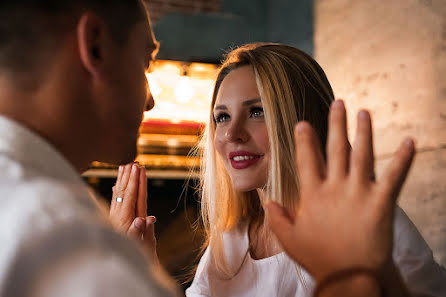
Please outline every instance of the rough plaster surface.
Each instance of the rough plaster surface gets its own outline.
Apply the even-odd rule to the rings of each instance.
[[[383,166],[406,135],[415,137],[419,151],[417,158],[400,199],[400,204],[416,224],[433,250],[436,258],[442,265],[446,265],[446,57],[446,0],[399,0],[389,1],[373,0],[363,1],[341,0],[315,0],[315,56],[326,72],[335,92],[336,97],[344,99],[349,110],[350,135],[352,135],[356,121],[355,115],[359,108],[366,108],[371,111],[374,122],[375,151],[378,157],[377,174],[379,178]]]

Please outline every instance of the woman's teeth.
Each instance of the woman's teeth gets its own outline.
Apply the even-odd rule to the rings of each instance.
[[[256,158],[253,156],[236,156],[232,158],[234,159],[232,160],[237,161],[250,160]]]

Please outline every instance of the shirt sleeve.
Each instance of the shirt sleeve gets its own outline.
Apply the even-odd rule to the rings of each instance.
[[[190,287],[186,291],[186,297],[210,297],[209,276],[209,270],[211,261],[210,260],[210,256],[209,245],[200,260],[195,274],[194,279]]]
[[[101,296],[114,297],[130,296],[135,297],[149,296],[158,297],[173,297],[172,293],[167,290],[154,280],[155,279],[144,271],[139,271],[123,258],[118,256],[108,256],[105,257],[93,254],[82,255],[65,263],[61,263],[47,271],[37,280],[36,285],[29,296],[36,297],[56,297],[60,296],[71,297],[81,296],[88,297],[97,297]]]
[[[101,225],[100,222],[87,216],[79,216],[64,220],[58,220],[44,231],[34,228],[35,236],[23,239],[10,260],[4,284],[0,289],[0,296],[53,297],[59,296],[72,297],[78,296],[89,297],[120,297],[124,296],[135,297],[145,296],[158,297],[170,297],[177,296],[177,288],[161,281],[161,273],[151,268],[151,264],[145,257],[137,243],[116,233],[107,225]]]
[[[407,286],[414,297],[442,297],[446,296],[446,273],[445,269],[435,262],[432,251],[427,244],[416,227],[400,207],[396,209],[394,228],[394,243],[393,258]]]

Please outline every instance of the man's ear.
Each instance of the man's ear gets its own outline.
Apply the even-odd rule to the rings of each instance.
[[[77,34],[79,55],[84,67],[91,75],[96,76],[106,71],[107,63],[107,58],[109,55],[110,46],[108,36],[108,29],[103,20],[93,13],[84,13],[80,18],[77,27]]]

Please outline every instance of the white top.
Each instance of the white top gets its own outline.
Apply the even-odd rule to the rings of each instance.
[[[85,183],[63,156],[42,138],[16,122],[0,116],[0,297],[25,296],[34,297],[63,296],[67,297],[81,296],[85,297],[94,296],[170,296],[149,274],[149,266],[135,244],[113,232],[107,223],[101,219],[99,209],[94,202]]]
[[[257,260],[252,259],[247,251],[250,246],[246,224],[223,235],[223,242],[228,262],[232,271],[239,271],[233,278],[226,280],[216,274],[214,263],[211,259],[211,250],[209,246],[200,261],[193,283],[186,291],[186,297],[249,297],[253,296],[260,297],[311,297],[314,289],[314,280],[303,268],[297,265],[283,252],[268,258]],[[446,271],[435,262],[431,251],[418,231],[415,226],[401,209],[397,207],[394,225],[394,241],[393,258],[403,277],[407,286],[415,297],[446,297]]]

